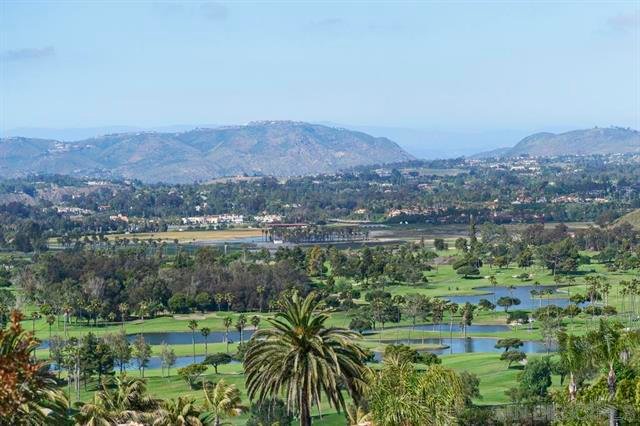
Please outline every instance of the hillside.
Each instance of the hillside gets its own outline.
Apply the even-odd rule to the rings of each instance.
[[[634,227],[636,228],[640,228],[640,209],[637,209],[619,218],[616,222],[616,224],[628,223]]]
[[[482,153],[474,156],[478,158],[501,157],[513,157],[523,155],[537,156],[541,157],[550,156],[630,153],[640,153],[640,132],[632,129],[613,127],[609,128],[597,128],[582,130],[578,130],[557,134],[544,132],[531,135],[523,139],[513,147]]]
[[[0,139],[0,177],[21,176],[34,173],[55,173],[82,176],[134,178],[149,182],[182,182],[203,181],[218,177],[244,174],[257,175],[291,176],[333,172],[353,166],[409,160],[414,158],[389,139],[374,137],[364,133],[319,125],[285,121],[251,123],[245,126],[232,126],[213,129],[199,129],[178,133],[145,132],[114,134],[72,142],[18,137]]]

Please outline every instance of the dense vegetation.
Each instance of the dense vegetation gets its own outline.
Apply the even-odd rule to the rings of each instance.
[[[496,169],[484,163],[458,174],[410,174],[424,163],[406,165],[386,175],[365,169],[342,175],[278,182],[267,179],[210,185],[152,186],[120,182],[63,201],[87,209],[87,197],[102,195],[95,206],[128,196],[131,215],[159,227],[158,219],[193,213],[188,200],[235,200],[234,211],[249,214],[278,210],[286,191],[297,190],[298,197],[287,198],[297,219],[317,222],[299,233],[345,232],[323,222],[332,218],[355,218],[354,207],[381,205],[369,219],[383,221],[401,237],[387,241],[313,244],[249,245],[228,250],[224,245],[167,244],[156,240],[114,240],[105,232],[71,238],[87,230],[87,222],[118,211],[110,207],[102,213],[74,218],[52,212],[41,197],[33,204],[12,201],[3,206],[4,253],[0,254],[0,413],[14,424],[112,424],[130,421],[160,425],[238,424],[261,425],[310,424],[389,425],[634,424],[640,421],[640,366],[639,361],[640,231],[615,219],[626,209],[637,206],[634,172],[594,158],[569,160],[571,170],[590,164],[580,185],[574,172],[555,163],[542,163],[541,174]],[[410,225],[391,225],[398,218],[381,216],[388,208],[402,209],[414,202],[434,202],[436,193],[413,187],[424,180],[448,190],[439,194],[446,208],[433,214],[458,211],[466,221],[453,235],[410,233]],[[608,203],[567,203],[500,204],[512,186],[526,188],[553,171],[570,176],[539,190],[586,194],[604,188]],[[522,208],[534,214],[581,209],[581,219],[598,218],[598,223],[576,225],[533,223],[514,227],[499,220]],[[45,187],[84,188],[84,182],[58,177],[38,182],[4,181],[5,193],[36,194]],[[238,202],[241,193],[249,199],[268,194],[268,204],[252,210]],[[350,186],[355,203],[340,214],[333,208]],[[478,207],[484,198],[499,198],[489,221]],[[461,160],[429,164],[449,169],[459,166]],[[206,192],[227,190],[230,198]],[[149,200],[166,195],[176,202]],[[485,179],[493,185],[477,186]],[[315,204],[326,196],[327,204]]]

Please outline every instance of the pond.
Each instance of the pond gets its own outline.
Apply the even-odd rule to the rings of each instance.
[[[561,293],[556,290],[560,287],[554,286],[521,286],[512,288],[501,286],[493,287],[489,286],[473,288],[475,290],[487,293],[483,295],[453,296],[443,296],[442,298],[458,304],[463,304],[468,302],[472,304],[477,305],[481,299],[486,299],[490,301],[494,304],[502,297],[514,297],[520,299],[521,305],[513,306],[509,310],[532,310],[552,304],[561,307],[565,307],[570,303],[568,298],[564,296],[567,293]],[[538,291],[547,289],[554,292],[548,297],[539,298],[531,294],[532,289]],[[504,308],[496,306],[497,311]]]
[[[165,342],[169,345],[192,344],[192,334],[189,330],[184,332],[152,332],[142,333],[145,339],[145,342],[151,345],[160,345]],[[219,343],[224,342],[225,331],[212,331],[207,338],[207,343]],[[229,330],[228,334],[230,343],[236,343],[240,342],[240,333],[235,330]],[[198,329],[195,333],[195,343],[204,343],[205,339]],[[255,331],[252,329],[243,331],[243,341],[249,340]],[[47,340],[43,340],[38,349],[48,349],[49,345]],[[128,340],[133,343],[137,337],[139,333],[127,335]]]
[[[440,345],[446,347],[426,350],[421,350],[418,352],[430,352],[439,355],[484,352],[501,353],[505,349],[496,349],[495,345],[498,339],[481,337],[467,338],[455,337],[451,339],[443,336],[443,338],[408,339],[390,340],[384,340],[383,342],[389,344],[393,344],[418,345],[422,344],[435,346]],[[547,353],[547,348],[543,341],[523,341],[524,345],[518,349],[528,354],[535,353]],[[553,352],[557,350],[556,344],[551,344],[549,348],[549,352]],[[383,355],[379,352],[376,352],[376,360],[381,360]]]
[[[512,330],[510,326],[502,324],[472,324],[471,326],[467,326],[467,333],[484,333],[507,332]],[[414,329],[415,332],[423,331],[449,333],[450,325],[449,323],[441,323],[439,324],[428,324],[416,325]],[[400,326],[398,327],[386,327],[385,330],[412,330],[412,326]],[[457,320],[453,323],[453,331],[456,332],[461,330]]]

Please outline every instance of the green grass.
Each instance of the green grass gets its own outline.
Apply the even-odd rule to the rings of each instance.
[[[510,402],[508,396],[504,393],[509,389],[518,386],[518,375],[522,370],[514,365],[512,368],[507,368],[508,363],[499,359],[500,354],[492,353],[475,353],[471,354],[458,354],[442,356],[443,365],[458,371],[468,371],[477,375],[480,380],[480,393],[482,398],[473,402],[487,405],[498,404],[502,404]],[[553,376],[553,387],[559,386],[559,376]],[[543,355],[534,355],[529,357],[531,358]]]

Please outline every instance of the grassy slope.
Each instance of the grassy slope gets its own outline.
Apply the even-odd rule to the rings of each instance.
[[[623,216],[616,221],[617,224],[622,224],[620,223],[626,222],[637,228],[640,227],[640,209],[637,209]]]

